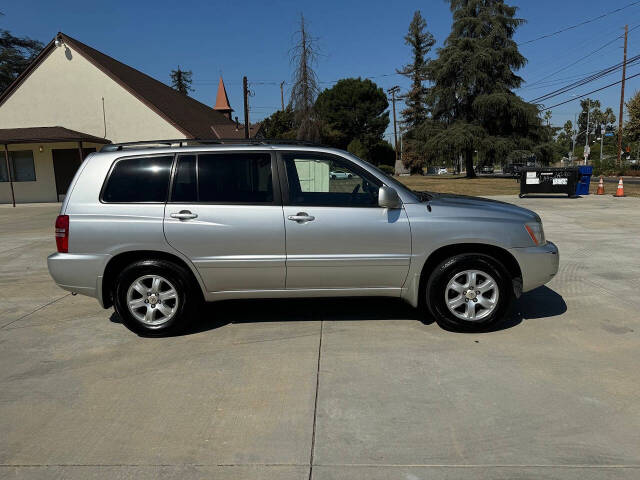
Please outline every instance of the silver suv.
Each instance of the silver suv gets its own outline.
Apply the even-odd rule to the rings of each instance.
[[[398,297],[424,310],[444,327],[459,330],[487,329],[507,317],[513,298],[546,283],[557,273],[559,258],[556,246],[545,240],[541,219],[534,212],[505,203],[478,198],[414,192],[366,162],[344,151],[319,147],[261,143],[241,145],[169,142],[163,143],[110,145],[85,159],[70,186],[55,227],[58,252],[48,257],[49,273],[61,288],[96,298],[105,309],[113,305],[123,321],[132,331],[147,335],[172,335],[197,316],[200,303],[226,299],[302,297],[372,296]]]

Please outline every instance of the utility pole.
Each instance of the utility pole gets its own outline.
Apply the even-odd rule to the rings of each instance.
[[[249,123],[248,100],[248,84],[247,77],[243,75],[243,86],[244,108],[244,125],[245,139],[249,139]]]
[[[601,143],[600,148],[600,160],[602,163],[603,157],[603,142],[605,131],[605,124],[601,124]]]
[[[397,130],[396,123],[396,110],[395,106],[396,100],[395,94],[400,90],[400,86],[394,86],[386,91],[392,96],[392,103],[394,131],[394,143],[395,157],[396,163],[399,159],[398,146]]]
[[[285,81],[283,81],[280,83],[281,97],[281,108],[284,113],[284,99],[283,90],[283,86],[285,83]]]
[[[624,54],[622,74],[621,92],[620,109],[619,115],[618,142],[618,146],[617,165],[621,166],[622,141],[623,127],[624,101],[624,95],[626,74],[627,52],[628,26],[629,25],[625,25],[624,48]]]
[[[589,144],[590,123],[590,106],[591,102],[589,97],[588,101],[587,120],[586,132],[585,139],[585,146],[586,148]]]

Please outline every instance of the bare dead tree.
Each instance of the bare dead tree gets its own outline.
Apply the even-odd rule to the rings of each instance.
[[[317,62],[318,51],[316,46],[317,40],[308,33],[304,17],[301,13],[300,22],[300,28],[295,35],[295,45],[290,51],[290,60],[294,70],[292,81],[293,85],[291,91],[290,105],[294,112],[297,126],[298,124],[297,139],[311,141],[320,141],[319,123],[314,111],[314,104],[319,92],[318,79],[313,67]]]

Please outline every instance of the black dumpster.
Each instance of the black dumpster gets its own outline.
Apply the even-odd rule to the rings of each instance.
[[[550,168],[543,167],[539,168],[526,168],[521,172],[520,181],[520,197],[530,194],[565,194],[571,197],[576,196],[576,186],[579,174],[577,167],[558,168],[548,167]]]

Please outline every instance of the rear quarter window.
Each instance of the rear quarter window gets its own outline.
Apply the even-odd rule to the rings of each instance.
[[[109,203],[164,203],[167,199],[173,156],[154,156],[150,157],[129,158],[117,160],[113,167],[103,190],[102,201]]]

